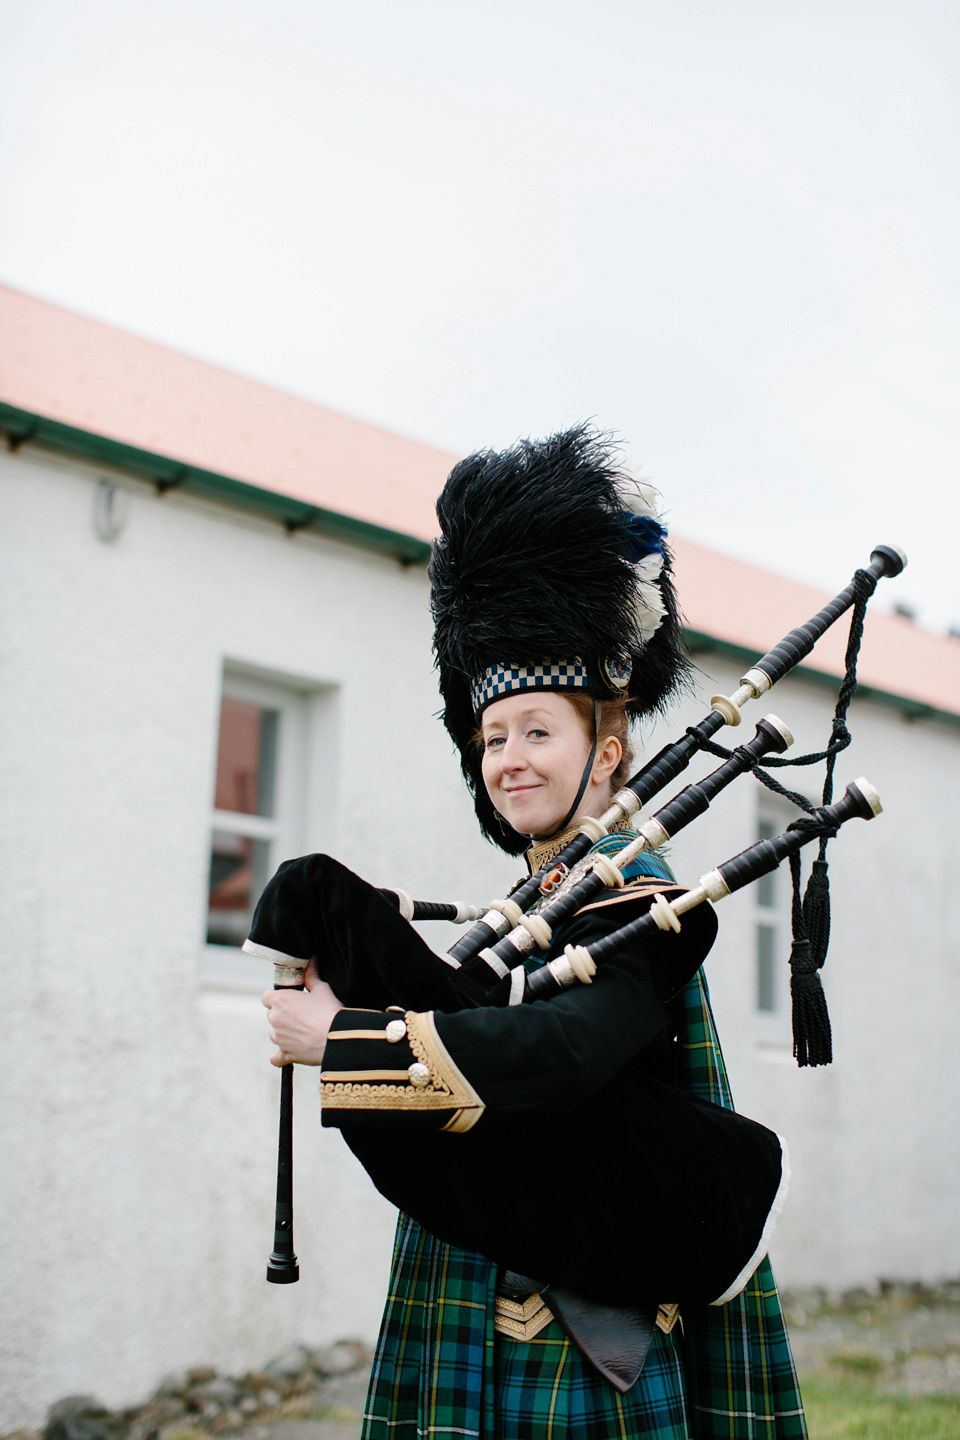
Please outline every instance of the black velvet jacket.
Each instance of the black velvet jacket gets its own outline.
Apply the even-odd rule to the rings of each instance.
[[[781,1181],[781,1152],[778,1137],[753,1122],[681,1092],[673,1086],[676,1029],[669,1001],[693,975],[714,939],[716,919],[707,905],[685,915],[682,930],[602,964],[591,986],[578,985],[552,1000],[508,1007],[503,986],[488,991],[438,959],[384,897],[328,857],[310,856],[283,866],[263,895],[251,933],[251,947],[304,961],[315,955],[320,972],[346,1004],[334,1020],[322,1067],[323,1124],[338,1126],[381,1192],[447,1242],[486,1254],[508,1268],[566,1285],[605,1304],[671,1300],[710,1302],[722,1294],[755,1253]],[[587,944],[636,917],[666,883],[640,883],[577,915],[555,939],[552,955],[568,943]]]

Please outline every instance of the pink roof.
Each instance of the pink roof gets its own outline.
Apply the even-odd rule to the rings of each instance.
[[[456,456],[390,433],[0,285],[0,400],[29,412],[423,540],[436,533],[434,500]],[[758,655],[817,611],[829,597],[817,590],[675,537],[678,588],[689,627]],[[869,613],[860,671],[864,684],[954,714],[960,714],[960,642],[925,631],[901,618]],[[842,622],[819,642],[810,664],[829,673],[842,675],[845,628]],[[867,562],[868,553],[856,553],[850,567]]]
[[[789,631],[814,615],[831,597],[819,590],[675,537],[677,587],[687,624],[693,630],[761,654]],[[863,684],[949,713],[960,714],[960,641],[923,630],[906,619],[869,610],[857,676]],[[808,663],[813,668],[842,677],[848,623],[842,618],[818,641]],[[869,562],[869,548],[851,556],[851,571]],[[882,595],[898,581],[880,580],[877,593]],[[867,536],[868,547],[889,537]],[[838,593],[850,577],[839,577]]]
[[[207,470],[237,479],[428,541],[436,528],[434,501],[456,456],[403,438],[0,285],[0,399],[24,410]]]

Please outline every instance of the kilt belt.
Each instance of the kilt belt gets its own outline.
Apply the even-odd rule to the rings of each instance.
[[[494,1330],[514,1340],[524,1341],[532,1339],[555,1318],[542,1296],[537,1292],[522,1301],[511,1300],[506,1296],[498,1294],[495,1300]],[[669,1334],[677,1323],[681,1323],[679,1305],[663,1304],[659,1306],[655,1323],[662,1333]]]
[[[635,1385],[642,1372],[655,1327],[669,1334],[679,1318],[679,1305],[670,1304],[653,1307],[622,1307],[602,1305],[585,1299],[564,1287],[549,1286],[509,1270],[502,1270],[498,1277],[494,1305],[493,1330],[514,1340],[530,1341],[554,1319],[595,1369],[620,1393],[625,1393]]]

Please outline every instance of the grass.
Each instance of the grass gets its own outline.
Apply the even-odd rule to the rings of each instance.
[[[815,1379],[811,1377],[803,1380],[801,1387],[811,1440],[960,1440],[960,1396],[912,1396],[879,1394],[861,1379]]]

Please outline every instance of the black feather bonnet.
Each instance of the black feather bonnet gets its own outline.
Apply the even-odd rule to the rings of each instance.
[[[625,472],[612,438],[585,424],[541,440],[523,440],[503,452],[479,451],[456,464],[436,504],[441,534],[434,547],[430,571],[435,653],[444,705],[443,719],[460,752],[462,766],[484,834],[508,853],[519,854],[531,843],[498,816],[482,784],[480,751],[473,739],[483,706],[515,690],[534,688],[565,689],[603,699],[624,696],[632,720],[661,709],[688,672],[665,532],[654,505],[655,492]]]

